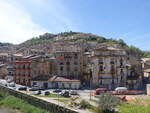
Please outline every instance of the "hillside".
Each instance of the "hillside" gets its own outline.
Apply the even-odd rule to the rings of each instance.
[[[142,57],[150,57],[150,52],[143,51],[140,49],[134,46],[129,46],[121,39],[117,40],[111,39],[96,35],[89,33],[75,32],[69,31],[71,32],[64,32],[56,34],[46,33],[37,37],[33,37],[32,39],[28,40],[21,44],[20,45],[20,46],[27,47],[35,47],[40,45],[41,48],[41,45],[45,44],[45,45],[50,43],[52,42],[64,40],[66,41],[73,42],[85,41],[89,43],[92,43],[94,46],[95,48],[95,45],[99,44],[103,43],[101,44],[106,44],[110,46],[119,45],[120,48],[124,48],[127,49],[132,52],[138,54]]]
[[[56,34],[46,33],[42,35],[40,35],[36,37],[31,38],[31,39],[24,42],[18,45],[15,45],[7,43],[0,43],[0,52],[4,52],[13,53],[13,52],[22,48],[42,49],[45,51],[51,48],[51,46],[53,42],[62,41],[72,42],[78,44],[82,44],[83,41],[87,43],[87,47],[89,48],[93,48],[98,46],[96,45],[104,44],[110,46],[116,46],[120,48],[124,48],[127,49],[132,52],[138,54],[142,57],[150,57],[150,52],[146,51],[142,51],[142,50],[134,46],[129,46],[121,39],[117,40],[111,39],[89,33],[75,32],[69,31],[71,32],[64,32]]]
[[[0,42],[0,53],[14,53],[16,49],[16,47],[18,45],[14,45],[9,43],[4,43]]]
[[[65,32],[57,34],[54,34],[46,33],[37,37],[33,37],[32,39],[28,40],[21,44],[19,45],[30,46],[34,46],[40,44],[51,42],[55,41],[64,40],[73,42],[77,42],[83,40],[87,41],[88,42],[104,43],[107,43],[108,45],[119,44],[122,46],[120,47],[125,47],[127,46],[125,42],[124,41],[120,39],[120,40],[107,39],[104,37],[96,35],[89,33],[74,32],[70,31],[71,32]]]

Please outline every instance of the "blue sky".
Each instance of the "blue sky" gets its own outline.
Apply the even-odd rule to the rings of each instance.
[[[45,32],[57,33],[71,30],[81,32],[91,33],[99,35],[110,38],[119,39],[123,39],[126,43],[130,45],[134,45],[144,50],[150,50],[149,42],[150,34],[150,17],[149,13],[150,9],[150,0],[0,0],[0,7],[4,10],[0,10],[0,42],[8,42],[19,43],[31,38],[31,37],[36,36]]]

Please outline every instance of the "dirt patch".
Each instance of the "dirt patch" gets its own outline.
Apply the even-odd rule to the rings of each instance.
[[[16,110],[14,110],[10,108],[4,106],[0,106],[0,113],[22,113],[20,111]]]
[[[14,111],[6,107],[0,106],[0,113],[14,113],[16,112],[12,112]]]

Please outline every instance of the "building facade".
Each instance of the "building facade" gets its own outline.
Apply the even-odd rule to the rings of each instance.
[[[31,83],[32,85],[33,86],[37,86],[41,88],[53,88],[68,89],[79,89],[80,87],[80,80],[72,79],[70,79],[66,78],[53,75],[54,76],[48,77],[50,76],[46,76],[41,78],[41,76],[35,77],[34,80],[33,78]]]
[[[142,78],[141,80],[142,72],[141,63],[139,63],[137,62],[137,58],[130,56],[126,50],[124,49],[120,49],[109,47],[100,47],[102,48],[98,48],[91,51],[91,61],[92,77],[92,83],[93,87],[104,87],[111,90],[121,86],[123,87],[127,87],[131,89],[134,88],[138,89],[141,85]],[[132,68],[133,67],[135,68]]]
[[[80,56],[79,52],[56,52],[55,54],[56,64],[57,70],[56,71],[58,76],[66,77],[71,78],[80,79],[81,74],[80,69],[81,71],[80,66]]]
[[[14,64],[14,81],[19,84],[30,86],[31,86],[31,80],[36,77],[39,76],[51,76],[52,71],[50,65],[51,67],[51,60],[49,60],[49,58],[42,56],[29,56],[25,57],[22,57],[24,58],[15,61]]]

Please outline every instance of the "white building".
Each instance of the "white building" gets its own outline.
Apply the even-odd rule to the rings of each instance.
[[[80,81],[78,80],[73,79],[69,79],[62,77],[54,76],[50,77],[46,76],[43,76],[43,79],[40,75],[39,77],[37,77],[33,79],[32,78],[31,85],[33,86],[37,86],[41,88],[53,88],[68,89],[79,89],[80,87]]]

